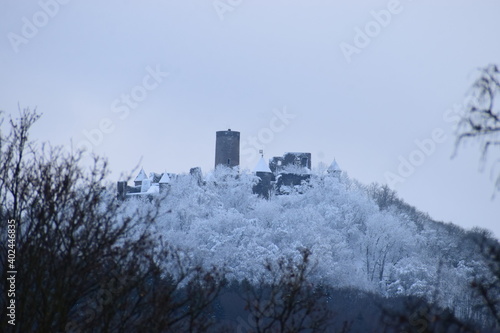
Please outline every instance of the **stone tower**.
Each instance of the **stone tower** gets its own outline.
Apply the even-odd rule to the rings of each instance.
[[[231,131],[231,128],[226,131],[217,131],[216,134],[215,168],[219,165],[223,165],[231,167],[239,166],[240,148],[240,132],[235,131]]]

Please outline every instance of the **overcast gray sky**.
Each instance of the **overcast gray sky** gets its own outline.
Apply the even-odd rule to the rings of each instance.
[[[86,146],[109,158],[114,181],[121,172],[129,172],[140,160],[146,171],[186,173],[190,167],[201,166],[205,172],[214,167],[215,131],[230,128],[241,132],[242,146],[241,167],[252,169],[257,162],[256,151],[263,148],[267,158],[289,151],[311,152],[313,165],[330,162],[335,158],[344,171],[364,183],[388,183],[408,202],[438,220],[455,223],[466,228],[479,226],[490,229],[500,236],[500,197],[492,202],[493,182],[487,171],[480,174],[478,146],[469,146],[452,159],[454,120],[474,77],[475,68],[492,63],[500,63],[500,3],[496,1],[330,1],[310,0],[296,1],[202,0],[156,1],[113,0],[109,1],[55,0],[28,1],[0,0],[0,109],[15,115],[19,106],[36,108],[44,115],[32,132],[35,139],[67,146]]]

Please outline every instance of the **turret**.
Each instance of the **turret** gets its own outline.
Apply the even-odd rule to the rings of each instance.
[[[141,186],[143,180],[148,179],[148,177],[142,167],[139,173],[136,177],[134,181],[135,186]]]
[[[171,180],[168,174],[165,171],[159,181],[159,190],[160,194],[164,193],[168,193],[170,189],[171,181]]]
[[[331,176],[339,177],[342,171],[337,163],[335,159],[334,160],[327,170],[328,174],[333,175]]]
[[[268,199],[272,189],[272,181],[274,180],[274,176],[271,170],[265,160],[263,156],[263,152],[264,151],[260,150],[261,157],[253,171],[256,176],[260,178],[259,182],[253,187],[253,192],[264,198]]]

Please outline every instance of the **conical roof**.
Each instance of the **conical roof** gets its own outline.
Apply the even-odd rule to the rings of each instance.
[[[341,170],[335,159],[334,160],[331,164],[327,170],[329,172],[336,172],[341,171]]]
[[[170,181],[170,178],[166,172],[164,172],[159,182],[160,183],[170,183],[171,179]]]
[[[253,171],[256,172],[263,172],[272,173],[268,165],[263,157],[261,157],[259,161]]]
[[[144,170],[143,169],[142,167],[139,173],[135,179],[135,181],[143,181],[144,179],[148,179],[148,178]]]

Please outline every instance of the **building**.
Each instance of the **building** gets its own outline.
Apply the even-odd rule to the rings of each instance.
[[[224,165],[230,167],[239,167],[240,151],[240,132],[234,131],[230,129],[226,131],[217,131],[216,134],[215,164],[215,168],[219,165]]]
[[[171,178],[176,175],[166,173],[166,172],[160,174],[152,172],[148,177],[142,167],[138,174],[134,180],[134,186],[129,186],[126,181],[117,181],[117,199],[124,200],[131,197],[150,197],[159,194],[168,193],[170,188]]]
[[[253,188],[253,193],[267,199],[274,194],[287,194],[295,190],[300,193],[303,186],[309,182],[311,175],[311,153],[305,152],[288,152],[282,156],[274,157],[268,162],[264,159],[264,155],[261,149],[261,156],[253,171],[259,179],[257,184]],[[142,167],[134,181],[134,185],[130,186],[124,181],[118,181],[117,186],[117,197],[122,200],[132,197],[150,197],[160,194],[168,195],[172,181],[180,176],[167,173],[149,173],[149,177]],[[240,161],[240,132],[229,129],[225,131],[216,131],[215,167],[222,165],[238,169]],[[200,167],[190,169],[190,176],[194,178],[198,186],[204,186],[203,176]],[[328,174],[337,177],[342,173],[335,159],[327,170]]]
[[[336,177],[340,177],[342,171],[341,170],[335,159],[334,160],[327,170],[328,174],[329,174]]]
[[[276,178],[275,189],[276,194],[288,194],[295,188],[299,187],[305,183],[309,182],[311,175],[311,153],[303,152],[290,152],[285,154],[281,157],[274,157],[270,160],[269,165],[270,168],[273,172]]]
[[[262,197],[268,199],[273,192],[275,178],[273,173],[269,167],[269,165],[264,159],[263,154],[263,150],[260,151],[261,157],[253,171],[259,179],[258,183],[253,187],[253,193],[257,194]]]
[[[311,153],[297,152],[290,152],[285,154],[281,157],[274,157],[270,160],[269,165],[270,169],[274,172],[283,172],[288,170],[300,173],[304,173],[307,169],[310,173],[311,167]]]

